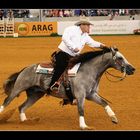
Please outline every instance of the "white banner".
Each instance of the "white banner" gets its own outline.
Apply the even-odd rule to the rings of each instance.
[[[91,30],[90,34],[98,34],[96,35],[105,34],[133,34],[133,32],[135,29],[139,29],[140,27],[140,20],[118,20],[114,21],[110,20],[106,20],[102,21],[92,21],[90,22],[94,25],[92,27],[91,25]],[[73,25],[77,22],[76,21],[74,22],[70,22],[67,21],[63,22],[58,22],[58,34],[61,35],[63,34],[65,28],[69,26]]]

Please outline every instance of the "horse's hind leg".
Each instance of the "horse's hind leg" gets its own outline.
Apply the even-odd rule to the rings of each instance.
[[[17,96],[18,96],[21,91],[22,93],[22,90],[18,90],[18,91],[13,90],[11,94],[7,97],[5,99],[3,103],[0,107],[0,114],[3,110],[4,112],[4,108],[9,105],[12,100]]]
[[[35,92],[35,91],[31,89],[27,89],[29,90],[26,90],[27,94],[27,99],[23,104],[19,106],[20,118],[21,122],[25,121],[26,120],[27,120],[25,113],[24,113],[26,109],[30,107],[37,101],[42,97],[43,97],[44,93],[42,92]]]
[[[106,101],[104,101],[106,100],[101,97],[95,92],[96,93],[93,93],[90,97],[89,95],[86,99],[93,101],[102,106],[103,106],[106,112],[111,119],[113,123],[118,123],[118,121],[115,114],[112,110],[109,105]]]

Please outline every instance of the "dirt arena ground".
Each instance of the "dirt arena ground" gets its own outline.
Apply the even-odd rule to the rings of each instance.
[[[140,36],[130,36],[95,36],[94,39],[98,41],[102,42],[108,45],[116,45],[119,49],[122,54],[127,58],[129,62],[135,66],[136,70],[135,74],[131,76],[127,76],[125,80],[120,82],[114,83],[108,81],[104,74],[100,83],[100,95],[106,98],[113,103],[110,105],[116,114],[119,121],[119,124],[113,124],[110,119],[105,112],[103,108],[95,103],[88,101],[85,102],[85,120],[88,126],[92,126],[96,128],[96,130],[140,130],[140,91],[139,93],[140,85]],[[61,40],[60,37],[38,37],[34,38],[0,38],[0,86],[1,88],[5,79],[11,74],[20,70],[28,65],[44,61],[49,60],[51,54],[57,47]],[[68,105],[62,108],[59,104],[60,99],[52,97],[47,97],[45,96],[39,100],[39,101],[26,111],[27,117],[31,119],[37,117],[41,119],[35,122],[25,123],[20,123],[18,110],[17,108],[15,112],[9,120],[5,123],[0,123],[0,130],[79,130],[79,119],[76,106],[72,106]],[[15,98],[9,106],[4,110],[7,111],[14,108],[19,106],[26,98],[24,91],[19,98]],[[0,94],[0,105],[6,96]],[[92,49],[88,47],[85,47],[84,52]],[[2,89],[0,89],[0,93],[2,93]],[[1,117],[4,112],[0,115]]]

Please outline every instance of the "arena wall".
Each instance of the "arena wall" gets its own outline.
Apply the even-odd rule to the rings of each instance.
[[[19,37],[20,36],[48,36],[53,34],[54,35],[62,35],[64,31],[65,28],[69,26],[73,25],[78,21],[76,20],[74,21],[64,21],[40,22],[15,22],[15,26],[14,33],[17,33]],[[93,25],[91,28],[90,35],[114,35],[119,34],[123,35],[128,34],[134,34],[134,31],[137,31],[135,30],[140,29],[140,20],[108,20],[96,21],[90,20]],[[3,30],[4,29],[0,30],[0,31],[2,35],[4,30]],[[1,28],[3,28],[3,26],[1,23]]]
[[[90,22],[94,25],[91,28],[91,32],[89,33],[93,35],[95,34],[99,35],[104,34],[133,34],[133,32],[135,29],[139,29],[140,27],[140,20],[121,20],[113,21],[105,20],[103,21],[92,21]],[[58,22],[58,34],[61,35],[62,35],[65,28],[71,25],[75,25],[73,24],[77,22],[76,21],[74,22],[75,21],[68,22],[64,21],[66,22]]]

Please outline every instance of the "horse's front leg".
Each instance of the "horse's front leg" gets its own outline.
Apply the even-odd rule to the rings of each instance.
[[[88,127],[85,122],[84,115],[84,104],[85,98],[83,97],[81,97],[77,99],[77,104],[79,116],[79,125],[81,130],[82,128],[82,130],[87,128]]]
[[[112,122],[117,124],[118,122],[118,120],[115,114],[112,110],[108,103],[104,100],[106,99],[103,99],[103,98],[99,96],[97,92],[92,93],[91,95],[87,97],[87,99],[95,102],[103,107],[104,107],[105,110],[107,114],[111,119]]]
[[[118,123],[118,120],[115,114],[112,110],[110,106],[108,105],[106,105],[105,108],[105,110],[108,115],[111,119],[112,122],[116,124]]]
[[[79,116],[79,125],[81,130],[87,130],[94,129],[86,125],[84,117],[84,107],[85,97],[82,96],[82,97],[77,98],[77,104]]]

